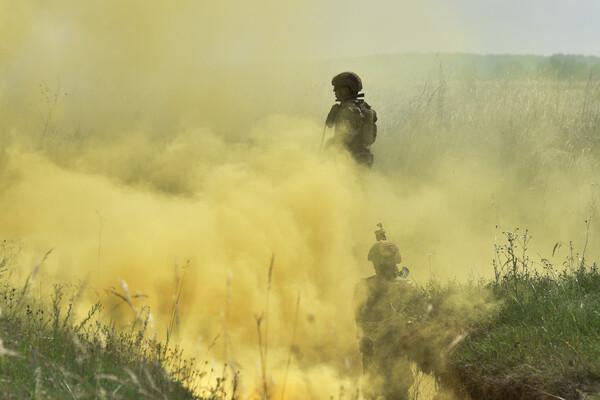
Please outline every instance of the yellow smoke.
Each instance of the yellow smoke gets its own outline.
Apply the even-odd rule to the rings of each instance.
[[[280,390],[292,336],[297,295],[301,297],[294,356],[286,391],[289,399],[321,398],[356,388],[356,372],[360,370],[351,305],[354,284],[373,271],[365,259],[377,222],[384,222],[390,239],[398,243],[415,279],[489,276],[493,242],[500,230],[529,224],[547,255],[556,240],[580,239],[590,193],[558,174],[554,187],[570,193],[537,207],[546,195],[526,192],[503,171],[484,163],[485,157],[443,159],[428,182],[416,182],[400,170],[359,171],[347,158],[318,152],[322,119],[331,101],[328,84],[332,67],[316,63],[321,50],[334,49],[352,19],[340,4],[323,6],[315,2],[203,2],[93,1],[12,2],[0,0],[0,217],[0,239],[18,240],[23,248],[22,275],[50,248],[54,249],[41,274],[52,281],[84,282],[91,298],[124,281],[132,294],[145,294],[135,306],[150,305],[157,333],[164,336],[178,291],[177,279],[183,279],[177,336],[190,356],[228,362],[241,368],[245,394],[252,394],[260,380],[255,317],[266,312],[268,263],[274,257],[269,311],[269,371],[275,390]],[[415,2],[404,2],[398,10],[408,22],[412,9],[428,25],[444,19],[442,10],[429,15]],[[390,132],[380,132],[383,138],[373,147],[378,161],[400,156],[379,144]],[[323,12],[328,21],[313,28],[310,21]],[[426,34],[415,42],[430,46],[435,40]],[[572,210],[568,222],[562,217],[564,208]],[[124,305],[116,311],[131,319]],[[446,38],[461,38],[460,32],[451,32]],[[368,43],[355,40],[368,53]]]
[[[101,176],[64,169],[36,154],[9,151],[6,174],[15,180],[3,192],[0,206],[13,211],[2,216],[3,234],[25,243],[33,260],[42,251],[54,248],[53,256],[47,262],[45,275],[55,281],[83,281],[94,291],[102,293],[104,288],[117,287],[120,279],[127,283],[131,294],[140,293],[149,296],[142,304],[150,305],[162,335],[167,324],[174,301],[177,273],[183,277],[180,308],[180,337],[187,348],[193,349],[200,341],[200,355],[207,351],[208,343],[217,335],[226,335],[227,343],[219,344],[215,356],[243,365],[244,378],[253,381],[252,362],[256,360],[256,329],[254,316],[264,312],[267,287],[267,267],[271,256],[275,257],[269,314],[273,369],[280,369],[291,340],[291,327],[297,295],[301,297],[301,310],[297,344],[309,371],[345,363],[339,356],[353,354],[352,311],[348,306],[354,284],[363,272],[357,263],[350,243],[363,243],[354,251],[365,254],[372,233],[359,227],[367,221],[348,217],[361,215],[361,207],[355,196],[361,195],[360,181],[352,167],[342,161],[319,161],[316,154],[295,143],[264,143],[253,149],[244,147],[230,155],[238,161],[222,163],[211,161],[209,171],[200,163],[192,196],[176,196],[128,187]],[[358,367],[347,361],[348,373]],[[287,120],[282,125],[294,125]]]

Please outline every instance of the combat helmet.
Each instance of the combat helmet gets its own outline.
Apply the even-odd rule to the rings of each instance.
[[[353,93],[359,93],[363,88],[361,79],[356,73],[352,72],[343,72],[333,77],[332,82],[333,87],[341,86],[345,86],[350,88]]]
[[[391,264],[398,265],[401,261],[401,256],[398,247],[393,243],[389,241],[385,240],[380,240],[375,243],[370,249],[368,255],[368,260],[376,264]]]

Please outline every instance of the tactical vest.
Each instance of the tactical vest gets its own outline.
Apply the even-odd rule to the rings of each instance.
[[[360,108],[362,119],[362,125],[360,131],[360,146],[367,148],[375,142],[377,134],[377,113],[373,110],[371,106],[363,100],[355,100],[355,104]]]

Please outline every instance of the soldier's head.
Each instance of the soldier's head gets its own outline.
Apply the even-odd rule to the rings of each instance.
[[[359,76],[352,72],[343,72],[333,77],[332,81],[333,89],[337,101],[343,101],[355,98],[359,95],[359,93],[362,89],[362,82]]]
[[[383,278],[394,279],[398,273],[397,265],[401,262],[401,256],[398,247],[392,242],[385,240],[381,240],[374,244],[369,251],[368,260],[372,262],[375,269],[376,274],[385,277]]]

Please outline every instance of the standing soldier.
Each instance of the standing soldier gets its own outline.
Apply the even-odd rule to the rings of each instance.
[[[377,133],[377,115],[370,105],[363,100],[362,82],[359,76],[352,72],[343,72],[332,78],[333,89],[337,103],[333,105],[326,119],[326,127],[335,129],[333,138],[329,140],[327,146],[334,146],[346,149],[358,163],[370,168],[373,162],[374,157],[369,148],[374,143]]]
[[[379,230],[375,232],[377,241],[371,248],[367,259],[372,262],[375,270],[375,275],[362,280],[357,286],[355,293],[355,316],[358,329],[359,347],[363,361],[363,370],[366,380],[365,393],[370,400],[382,397],[386,400],[408,400],[409,389],[413,381],[413,376],[405,350],[403,327],[406,321],[402,313],[412,292],[410,283],[407,278],[408,268],[403,268],[401,272],[397,269],[401,259],[398,247],[387,239],[380,223]]]

